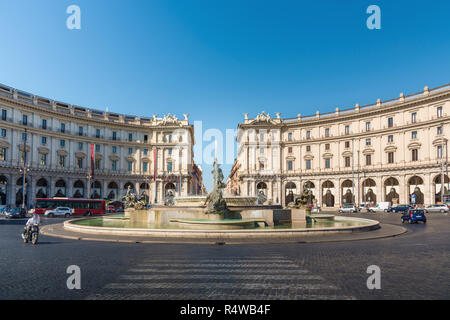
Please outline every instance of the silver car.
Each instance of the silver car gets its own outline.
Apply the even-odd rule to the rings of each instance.
[[[436,212],[445,213],[449,211],[449,208],[444,204],[433,204],[435,205],[431,205],[425,208],[424,207],[425,213],[429,213]]]
[[[356,207],[352,204],[345,204],[347,205],[343,205],[339,210],[339,213],[357,213],[358,211]]]
[[[57,208],[52,210],[48,210],[45,212],[45,216],[49,217],[53,217],[60,216],[69,217],[72,215],[73,211],[73,209],[66,207],[57,207]]]

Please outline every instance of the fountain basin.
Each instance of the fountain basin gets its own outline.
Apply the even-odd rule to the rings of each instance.
[[[176,223],[181,228],[187,229],[210,230],[225,230],[248,229],[253,229],[260,226],[264,227],[265,223],[264,219],[229,219],[217,220],[195,219],[170,219],[170,222]]]

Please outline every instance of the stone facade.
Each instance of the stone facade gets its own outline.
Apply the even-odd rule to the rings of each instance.
[[[293,194],[300,194],[306,183],[313,192],[320,207],[338,207],[345,203],[356,203],[369,202],[373,204],[383,201],[410,203],[413,192],[417,204],[429,205],[441,200],[441,180],[444,172],[444,194],[446,194],[449,182],[447,174],[447,143],[450,132],[450,84],[434,89],[425,87],[424,91],[408,96],[401,94],[399,98],[364,106],[357,105],[352,108],[324,114],[317,113],[311,116],[282,119],[279,113],[273,118],[263,112],[254,119],[249,119],[246,113],[244,122],[238,125],[238,156],[227,182],[227,192],[248,196],[263,192],[271,203],[285,205],[289,202]]]
[[[203,191],[203,186],[201,169],[194,164],[193,157],[194,130],[186,114],[182,120],[170,114],[161,118],[155,115],[151,118],[146,118],[106,112],[67,104],[30,94],[4,85],[0,85],[0,205],[16,206],[22,203],[23,149],[27,150],[26,156],[27,164],[26,183],[27,205],[32,206],[36,197],[87,197],[90,188],[92,198],[120,199],[126,192],[129,185],[139,194],[144,193],[152,203],[157,202],[161,203],[169,190],[177,195],[197,194]],[[95,145],[94,176],[92,180],[92,187],[88,188],[90,168],[90,144]],[[156,180],[154,176],[154,166],[156,162]]]

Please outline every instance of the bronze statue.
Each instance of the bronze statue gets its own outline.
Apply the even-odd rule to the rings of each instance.
[[[218,214],[223,215],[229,212],[226,202],[223,197],[222,190],[226,185],[221,181],[224,179],[223,173],[218,163],[216,158],[214,161],[212,175],[213,173],[213,179],[214,183],[212,192],[208,194],[205,203],[207,207],[207,214]]]

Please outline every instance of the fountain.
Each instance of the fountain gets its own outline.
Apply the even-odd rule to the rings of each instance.
[[[367,219],[342,217],[335,219],[334,215],[312,215],[310,209],[313,198],[312,192],[305,187],[301,195],[295,197],[293,202],[284,209],[279,206],[261,204],[257,197],[224,196],[223,192],[224,186],[222,169],[215,158],[212,171],[213,177],[213,190],[206,196],[174,197],[160,205],[154,205],[149,209],[145,209],[145,203],[129,189],[123,199],[126,208],[124,216],[108,216],[97,218],[70,220],[64,223],[64,229],[78,232],[127,236],[141,236],[163,238],[270,238],[288,238],[318,234],[344,232],[367,231],[379,228],[379,222]]]

